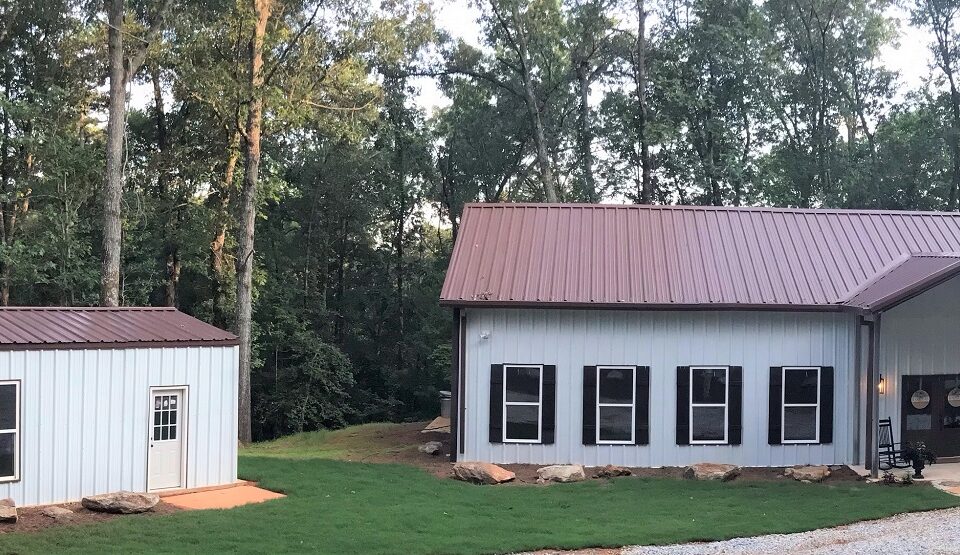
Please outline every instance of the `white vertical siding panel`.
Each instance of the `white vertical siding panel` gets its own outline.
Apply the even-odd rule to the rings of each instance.
[[[778,466],[801,463],[852,463],[853,420],[847,418],[852,400],[854,317],[835,313],[589,311],[476,309],[466,311],[465,459],[511,462],[551,463],[576,462],[592,465],[612,463],[634,466],[675,466],[701,461],[724,461],[753,466]],[[555,445],[492,444],[488,440],[489,365],[506,362],[552,363],[558,366],[556,441]],[[582,446],[582,366],[597,364],[634,364],[650,366],[650,446]],[[739,446],[679,446],[675,444],[676,366],[700,364],[724,364],[744,366],[743,444]],[[827,365],[835,367],[834,443],[824,445],[767,445],[767,407],[770,366],[794,365]],[[491,333],[488,340],[479,339],[481,330]]]
[[[0,497],[12,497],[20,506],[78,500],[81,496],[123,489],[142,491],[146,489],[150,386],[189,386],[187,450],[187,486],[195,487],[228,483],[236,480],[237,348],[220,346],[136,349],[0,351],[0,379],[21,379],[21,480],[0,484]]]

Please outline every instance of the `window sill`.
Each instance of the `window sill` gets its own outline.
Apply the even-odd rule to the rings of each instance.
[[[596,445],[635,445],[635,440],[613,441],[608,441],[596,439]]]
[[[11,477],[0,477],[0,483],[13,483],[18,482],[22,479],[18,476],[13,476]]]
[[[818,440],[781,440],[781,444],[792,445],[815,445],[822,443]]]
[[[713,441],[695,440],[691,440],[689,444],[692,445],[729,445],[729,442],[725,440],[721,441]]]
[[[533,440],[509,439],[504,438],[502,443],[509,444],[540,444],[543,442],[539,439]]]

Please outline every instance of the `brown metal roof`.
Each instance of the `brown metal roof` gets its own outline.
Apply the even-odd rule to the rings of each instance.
[[[901,257],[880,273],[844,298],[841,304],[873,312],[879,312],[890,308],[948,279],[960,274],[960,256],[948,253],[919,253]]]
[[[228,345],[237,344],[236,336],[172,308],[162,307],[132,307],[112,308],[90,307],[12,307],[0,309],[0,349],[23,348],[112,348],[133,346]]]
[[[843,302],[906,255],[917,253],[960,253],[960,216],[956,213],[618,205],[536,204],[471,204],[466,207],[441,295],[441,303],[450,306],[520,306],[678,308],[840,309]]]

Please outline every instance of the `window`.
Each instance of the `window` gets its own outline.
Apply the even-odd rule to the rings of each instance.
[[[819,443],[820,413],[820,367],[783,367],[782,384],[782,443]]]
[[[20,412],[19,381],[0,382],[0,481],[11,481],[19,479],[19,454],[20,440],[19,436]]]
[[[729,396],[728,377],[729,367],[723,366],[716,367],[690,367],[690,444],[727,444],[728,418],[728,400]]]
[[[597,376],[596,422],[597,444],[634,444],[635,419],[636,367],[630,366],[596,366]]]
[[[503,365],[504,377],[503,381],[504,393],[503,427],[504,433],[503,441],[517,443],[539,443],[541,439],[541,426],[543,387],[543,365],[518,366]]]

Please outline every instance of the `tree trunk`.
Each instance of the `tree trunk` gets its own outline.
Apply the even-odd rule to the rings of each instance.
[[[249,103],[245,137],[245,172],[242,191],[239,241],[236,264],[237,270],[237,289],[236,330],[240,340],[239,353],[239,441],[249,443],[252,439],[251,416],[251,337],[252,315],[252,280],[254,260],[254,240],[257,205],[259,170],[261,151],[261,134],[263,103],[263,46],[267,23],[271,14],[272,0],[253,0],[256,17],[254,32],[249,45]]]
[[[647,97],[646,93],[648,80],[646,62],[647,51],[645,23],[646,15],[644,0],[637,0],[636,5],[638,20],[638,30],[635,47],[634,60],[634,69],[635,91],[637,104],[636,117],[636,131],[639,144],[641,169],[641,181],[640,202],[645,205],[654,202],[654,190],[647,132]]]
[[[951,63],[945,62],[944,68],[947,75],[950,87],[950,92],[952,123],[951,138],[952,166],[952,174],[951,187],[949,192],[948,209],[952,211],[958,209],[958,191],[960,191],[960,93],[957,88]]]
[[[226,294],[228,275],[227,271],[225,246],[230,216],[228,212],[231,197],[234,193],[234,182],[236,168],[240,153],[239,149],[241,134],[238,128],[232,132],[229,140],[227,156],[223,175],[222,188],[215,200],[215,234],[210,244],[210,250],[209,263],[214,323],[221,326],[227,326],[229,320]]]
[[[124,134],[126,117],[125,74],[122,31],[124,8],[124,0],[106,0],[108,25],[109,103],[109,113],[107,126],[105,180],[102,200],[103,228],[101,284],[100,305],[105,306],[118,306],[119,302],[121,235],[120,209],[123,184],[122,165]]]
[[[524,87],[525,101],[533,130],[537,160],[540,171],[540,179],[547,202],[555,203],[559,201],[556,181],[553,173],[547,146],[546,138],[532,76],[532,71],[525,30],[518,11],[515,6],[512,13],[521,61],[522,78]]]
[[[592,141],[592,131],[590,119],[589,94],[590,90],[590,70],[585,60],[577,64],[577,74],[579,89],[579,122],[578,139],[584,184],[584,195],[587,201],[593,203],[599,201],[593,170]]]

